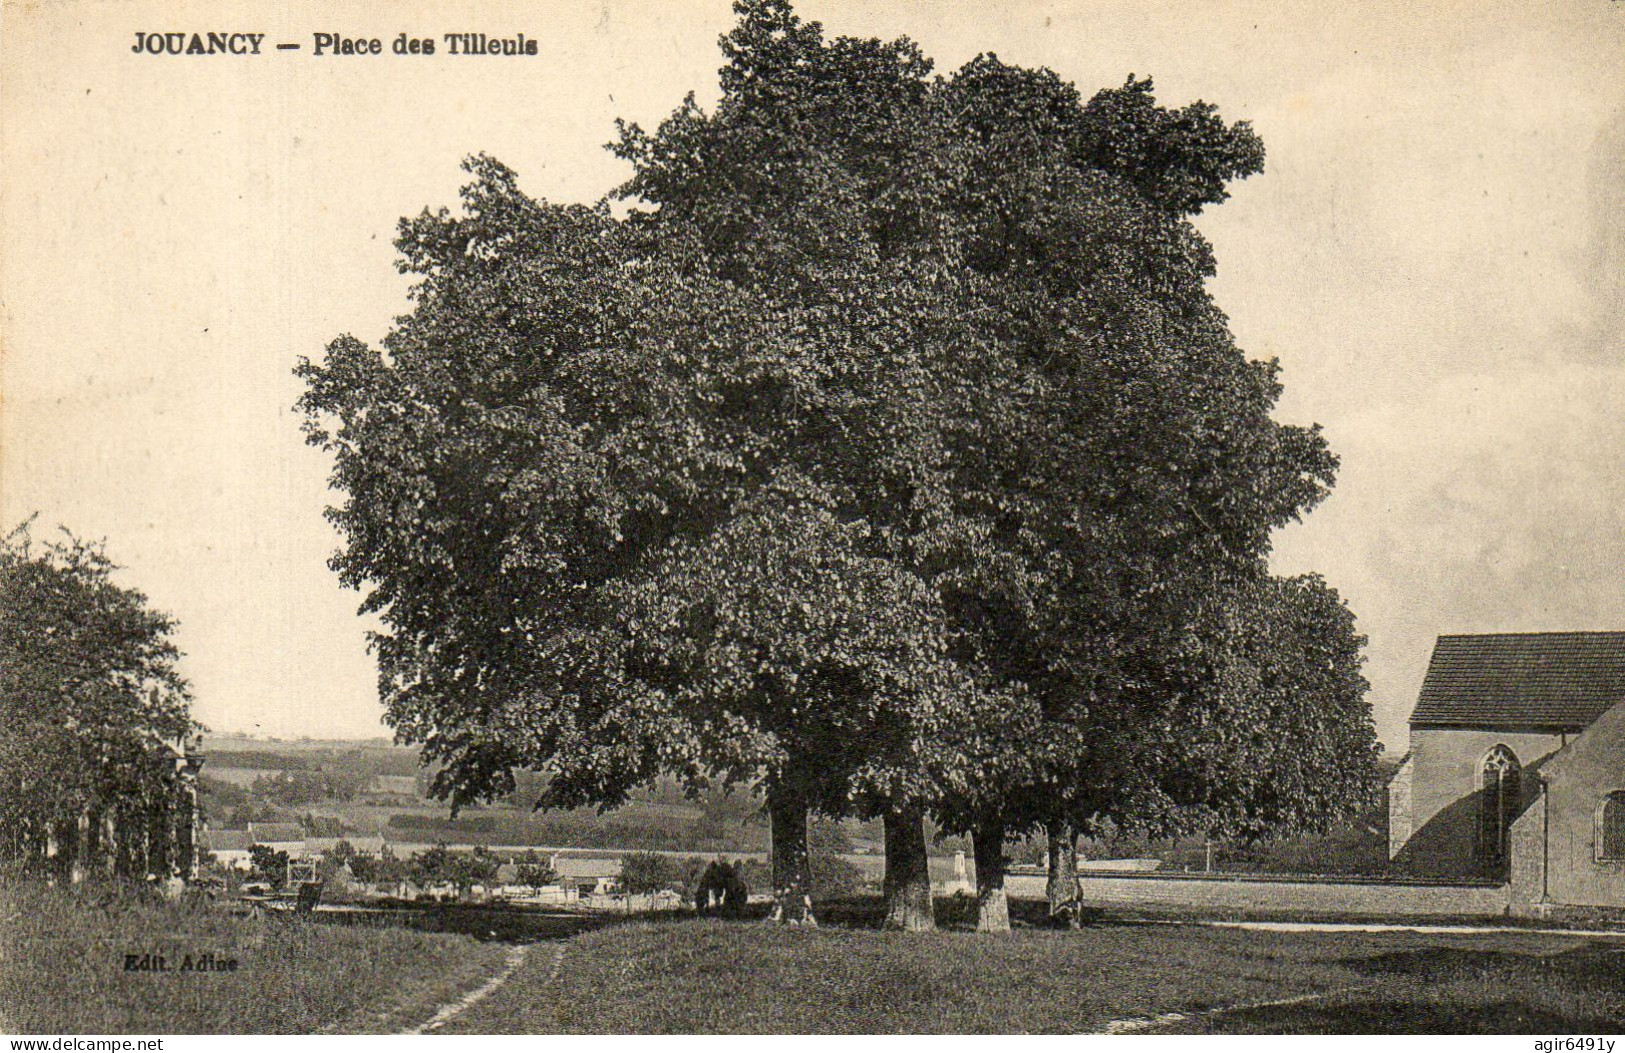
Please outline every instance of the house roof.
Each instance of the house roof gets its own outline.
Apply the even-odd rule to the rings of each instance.
[[[326,853],[332,852],[340,841],[347,841],[355,851],[377,855],[387,843],[381,837],[369,835],[348,835],[343,837],[313,837],[303,838],[307,851]]]
[[[203,850],[216,852],[227,851],[246,851],[251,848],[254,842],[246,830],[230,829],[206,829],[201,836]]]
[[[1565,632],[1439,636],[1411,721],[1412,726],[1443,726],[1505,729],[1518,728],[1583,729],[1625,697],[1625,632]]]
[[[553,864],[556,873],[563,877],[586,879],[595,879],[605,877],[619,877],[622,867],[621,860],[617,858],[571,857],[561,855],[555,858]]]
[[[1591,793],[1625,785],[1625,702],[1609,710],[1561,749],[1539,764],[1542,780],[1556,786],[1571,781]]]

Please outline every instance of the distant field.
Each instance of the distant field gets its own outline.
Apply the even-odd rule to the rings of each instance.
[[[212,904],[146,902],[106,890],[48,889],[29,883],[0,886],[0,1031],[29,1034],[295,1033],[371,1031],[384,1022],[426,1018],[434,1008],[484,981],[500,966],[505,948],[463,936],[417,932],[401,928],[354,928],[315,924],[290,916],[236,916]],[[232,972],[181,971],[186,956],[237,960]],[[162,956],[170,971],[125,971],[127,954]]]
[[[669,778],[638,792],[630,802],[605,813],[592,808],[534,813],[530,806],[541,787],[534,778],[521,780],[525,789],[509,801],[469,807],[454,821],[446,804],[419,797],[417,751],[382,741],[287,741],[216,737],[205,740],[205,777],[244,789],[274,772],[340,772],[361,789],[349,800],[326,799],[276,806],[276,814],[256,813],[261,818],[295,820],[306,814],[335,818],[352,834],[428,843],[572,846],[586,848],[696,852],[758,852],[767,849],[768,831],[758,798],[743,789],[729,799],[714,793],[708,799],[692,800]],[[1358,820],[1323,835],[1294,838],[1255,846],[1215,843],[1212,852],[1213,869],[1238,872],[1382,875],[1389,871],[1385,802],[1378,801]],[[1203,869],[1208,863],[1208,847],[1199,839],[1153,842],[1124,837],[1114,841],[1083,840],[1080,849],[1085,858],[1159,857],[1165,869]],[[846,821],[841,824],[850,847],[879,848],[882,838],[880,823]],[[1043,860],[1041,839],[1012,848],[1023,861]],[[933,849],[945,856],[970,847],[962,839],[944,839]],[[1394,757],[1381,763],[1384,778],[1393,771]],[[215,818],[227,813],[225,806],[209,809]]]
[[[1225,1031],[1268,1033],[1612,1033],[1625,1017],[1625,976],[1618,967],[1620,943],[1511,933],[1480,937],[1264,933],[1189,927],[1105,925],[1077,932],[1023,931],[1003,937],[961,932],[907,935],[829,926],[812,932],[690,919],[606,928],[571,941],[556,978],[550,981],[551,955],[534,955],[512,981],[444,1030],[471,1033],[1090,1033],[1116,1027],[1146,1032]],[[1143,1022],[1176,1013],[1186,1018],[1147,1028]]]
[[[207,777],[211,780],[216,780],[244,787],[250,786],[258,779],[270,774],[267,770],[254,768],[223,768],[211,765],[207,769]]]

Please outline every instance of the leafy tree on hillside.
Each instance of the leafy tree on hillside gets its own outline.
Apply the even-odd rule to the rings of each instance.
[[[442,842],[414,854],[408,862],[408,872],[411,880],[420,885],[430,885],[451,880],[451,853],[447,845]]]
[[[104,815],[113,815],[123,830],[145,821],[151,795],[161,792],[173,770],[173,755],[165,744],[180,744],[202,730],[189,715],[190,688],[175,666],[180,655],[171,638],[177,623],[152,607],[143,593],[113,583],[114,566],[101,544],[83,541],[64,531],[61,539],[42,543],[32,539],[28,521],[0,540],[0,727],[0,853],[6,858],[41,858],[48,838],[71,839],[80,815],[89,812],[93,837]]]
[[[379,876],[378,857],[369,852],[359,851],[346,860],[356,881],[369,884],[379,882]]]

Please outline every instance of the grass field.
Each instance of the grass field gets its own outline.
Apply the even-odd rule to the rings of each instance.
[[[418,932],[400,928],[356,928],[316,924],[290,916],[240,916],[204,902],[164,903],[103,889],[65,890],[14,883],[0,888],[0,1030],[24,1033],[259,1033],[366,1032],[427,1018],[434,1008],[482,982],[500,966],[506,948],[465,936]],[[187,954],[237,960],[232,972],[181,971]],[[125,971],[126,957],[130,955],[163,955],[168,972]]]
[[[1149,1033],[1610,1033],[1625,1019],[1625,940],[1508,930],[1482,935],[1270,932],[1102,919],[1071,933],[1024,927],[1005,937],[954,929],[915,935],[879,932],[877,898],[828,905],[825,927],[811,931],[687,918],[611,923],[570,939],[540,941],[511,980],[441,1029],[477,1033],[1090,1033],[1114,1027]],[[308,917],[237,915],[217,904],[160,902],[101,891],[0,886],[0,1030],[28,1033],[241,1033],[390,1032],[417,1024],[499,972],[509,947],[460,935],[321,924]],[[531,939],[578,930],[593,922],[515,914],[508,935]],[[186,954],[237,959],[234,972],[181,972]],[[129,954],[163,955],[168,972],[126,971]],[[462,931],[503,928],[477,910]],[[965,919],[944,902],[943,922],[961,927]],[[1032,917],[1040,905],[1022,903],[1018,915]]]
[[[1077,932],[1021,931],[1005,938],[958,931],[908,936],[829,926],[809,933],[754,924],[688,920],[607,928],[572,940],[552,982],[552,954],[535,954],[511,982],[444,1029],[480,1033],[616,1032],[649,1033],[1055,1033],[1100,1032],[1110,1025],[1181,1013],[1186,1019],[1140,1030],[1147,1032],[1362,1033],[1591,1033],[1616,1031],[1625,1015],[1624,943],[1511,932],[1486,936],[1273,933],[1165,925],[1102,925]]]

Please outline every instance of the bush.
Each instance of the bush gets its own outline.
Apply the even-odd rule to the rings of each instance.
[[[257,844],[251,846],[249,853],[252,869],[256,878],[267,882],[275,889],[281,889],[286,881],[289,855],[286,851],[274,850],[265,845]]]

